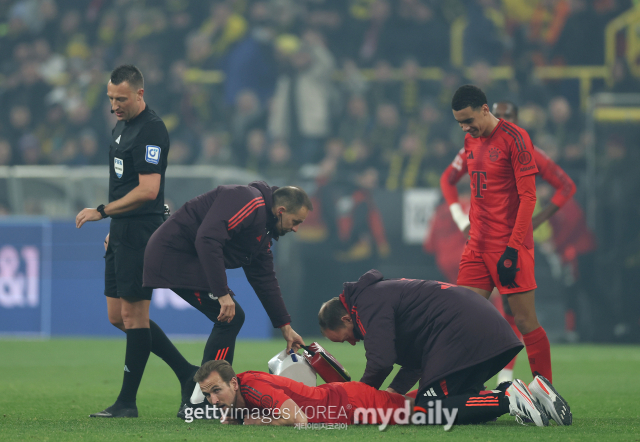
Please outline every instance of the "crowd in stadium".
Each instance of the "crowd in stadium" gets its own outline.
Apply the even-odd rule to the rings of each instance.
[[[2,117],[0,121],[0,165],[60,164],[75,165],[105,164],[108,135],[114,121],[104,95],[107,72],[121,63],[134,63],[144,72],[147,103],[168,123],[172,140],[170,164],[231,164],[286,179],[297,174],[300,164],[320,164],[316,173],[327,177],[337,170],[376,170],[369,183],[392,189],[437,185],[437,178],[461,143],[462,135],[450,114],[450,96],[457,86],[467,81],[482,87],[490,100],[511,99],[526,109],[522,124],[534,134],[534,141],[567,168],[583,168],[584,145],[576,82],[541,83],[531,76],[533,65],[601,65],[604,59],[602,32],[607,22],[629,6],[626,1],[580,0],[562,1],[434,0],[326,0],[218,1],[168,0],[164,2],[20,0],[0,2],[0,10],[6,21],[0,29]],[[449,67],[451,24],[459,16],[466,16],[468,24],[464,36],[464,62],[472,68],[469,77]],[[508,81],[491,81],[489,67],[504,64],[515,66],[515,79]],[[221,71],[226,79],[210,84],[189,74],[191,68]],[[431,66],[445,68],[444,80],[421,80],[419,68]],[[637,86],[622,67],[615,90],[628,90]],[[373,74],[365,78],[360,69],[370,68]]]

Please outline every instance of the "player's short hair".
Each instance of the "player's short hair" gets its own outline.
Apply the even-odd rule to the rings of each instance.
[[[497,106],[499,104],[503,104],[511,106],[513,111],[514,116],[517,117],[518,115],[518,107],[514,102],[507,100],[501,100],[494,103],[494,106]]]
[[[118,85],[126,81],[132,89],[136,90],[144,88],[144,80],[143,76],[141,72],[136,66],[132,65],[122,65],[115,68],[111,73],[110,78],[111,84]]]
[[[232,378],[237,377],[232,367],[227,360],[212,360],[203,364],[198,370],[194,376],[194,381],[198,383],[202,382],[209,377],[212,372],[217,372],[223,381],[228,384]]]
[[[288,212],[297,213],[302,207],[306,207],[309,211],[313,211],[313,206],[311,200],[304,190],[298,187],[290,186],[286,186],[277,189],[273,194],[273,202],[274,206],[284,206]]]
[[[335,297],[324,303],[321,308],[318,315],[319,324],[321,330],[336,330],[345,326],[342,317],[348,314],[348,313],[339,297]]]
[[[478,87],[471,85],[463,85],[456,90],[452,99],[452,109],[455,111],[459,111],[468,107],[475,109],[482,107],[484,104],[488,104],[485,93]]]

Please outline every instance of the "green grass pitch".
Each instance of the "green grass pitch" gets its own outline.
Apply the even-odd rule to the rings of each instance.
[[[485,441],[556,440],[562,442],[592,440],[640,441],[640,377],[640,346],[601,346],[585,345],[552,347],[555,385],[571,406],[575,424],[570,427],[558,427],[553,424],[549,428],[526,427],[517,424],[511,416],[503,416],[496,422],[474,426],[455,426],[447,433],[440,427],[395,426],[381,433],[376,426],[350,426],[345,430],[299,430],[291,428],[223,426],[213,421],[197,421],[187,424],[175,417],[179,402],[179,385],[170,369],[157,356],[151,355],[138,395],[138,406],[141,417],[136,419],[91,419],[87,416],[113,403],[119,391],[122,375],[125,343],[123,339],[62,339],[42,340],[0,339],[0,441],[54,441],[63,440],[86,441],[117,441],[124,440],[155,441],[174,440],[178,441],[213,440],[235,441],[262,440],[296,441],[309,440],[361,441],[394,440],[462,440]],[[282,348],[283,340],[267,341],[242,341],[237,344],[235,365],[236,371],[267,370],[266,362]],[[364,369],[364,351],[362,345],[336,344],[323,340],[322,344],[349,369],[354,379],[359,379]],[[178,342],[177,346],[190,361],[199,362],[204,342]],[[531,378],[525,358],[521,354],[515,375],[528,382]]]

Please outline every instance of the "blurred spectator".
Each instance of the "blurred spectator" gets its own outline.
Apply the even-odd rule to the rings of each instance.
[[[547,131],[553,135],[562,149],[566,145],[578,142],[578,126],[577,117],[574,113],[571,105],[565,97],[558,96],[551,99],[548,105],[549,118],[547,124]]]
[[[268,162],[265,167],[264,172],[271,184],[282,186],[289,184],[294,178],[298,169],[293,162],[291,149],[287,143],[283,140],[275,140],[269,149],[268,156]]]
[[[596,13],[593,0],[570,0],[569,5],[570,11],[560,35],[551,52],[551,59],[560,64],[577,65],[600,65],[604,63],[604,30],[607,21],[605,16]]]
[[[425,82],[419,78],[420,74],[420,67],[418,63],[415,59],[409,58],[402,63],[402,73],[400,97],[399,96],[400,109],[403,116],[411,120],[415,118],[419,111],[419,107],[422,100],[427,94],[427,90]]]
[[[533,10],[529,18],[528,35],[527,35],[529,46],[532,50],[532,58],[537,65],[541,65],[546,64],[553,48],[559,40],[571,11],[571,0],[544,0],[533,5]]]
[[[244,161],[241,165],[249,170],[258,173],[263,172],[267,159],[267,153],[268,147],[266,134],[264,130],[260,129],[252,129],[247,136],[247,154]]]
[[[238,94],[245,90],[249,90],[256,94],[263,108],[274,93],[277,74],[277,67],[274,53],[273,42],[275,32],[269,21],[268,4],[262,0],[251,5],[250,16],[251,27],[247,35],[230,50],[222,65],[226,80],[224,84],[226,105],[230,105],[236,102]]]
[[[49,41],[43,38],[39,38],[34,43],[34,57],[38,64],[38,72],[42,79],[49,84],[61,84],[65,79],[65,75],[67,64],[65,57],[59,54],[52,53]]]
[[[341,0],[314,0],[307,2],[306,6],[307,12],[306,22],[309,27],[316,29],[322,33],[325,37],[327,42],[327,46],[335,57],[340,60],[346,57],[350,57],[347,46],[345,42],[349,38],[349,34],[347,26],[345,22],[348,16],[348,2]]]
[[[500,80],[494,80],[492,76],[491,67],[485,60],[478,59],[469,67],[469,77],[470,83],[480,88],[485,94],[489,103],[494,102],[508,100],[513,101],[514,97],[510,95],[507,87],[504,81]]]
[[[37,165],[42,163],[42,159],[40,145],[39,141],[35,135],[29,133],[29,134],[22,135],[18,141],[18,145],[20,154],[21,163],[25,165]]]
[[[385,160],[389,160],[389,157],[398,145],[399,140],[402,133],[402,126],[397,107],[391,103],[383,103],[378,105],[376,112],[376,118],[375,125],[369,136],[369,143],[374,155],[378,158]]]
[[[387,61],[381,60],[376,63],[374,73],[373,81],[371,82],[368,96],[369,104],[373,109],[377,108],[380,103],[387,102],[398,104],[400,97],[400,86],[397,81],[393,78],[392,67]]]
[[[299,164],[318,162],[324,140],[330,133],[330,116],[329,100],[331,88],[331,76],[334,66],[333,58],[324,45],[320,35],[312,31],[307,31],[302,42],[295,42],[291,36],[293,46],[287,51],[282,41],[279,49],[283,58],[283,69],[278,81],[270,112],[268,125],[270,134],[276,139],[287,139],[290,146],[292,146],[293,154]]]
[[[343,141],[339,138],[334,138],[329,140],[328,140],[325,146],[325,156],[319,164],[317,179],[318,185],[324,185],[329,181],[335,177],[338,165],[344,156],[345,148]]]
[[[36,124],[44,118],[44,111],[41,106],[42,100],[52,88],[44,82],[40,76],[37,62],[33,61],[29,61],[22,64],[18,72],[19,79],[17,83],[7,94],[7,99],[11,102],[18,102],[28,107],[33,119],[33,123]]]
[[[351,58],[357,59],[359,63],[366,66],[370,66],[377,61],[381,59],[389,59],[394,56],[394,34],[391,19],[391,8],[390,3],[386,0],[375,0],[371,5],[369,18],[365,21],[354,21],[351,26],[352,34],[344,44],[353,44],[353,48],[349,51]]]
[[[21,138],[22,137],[30,132],[32,125],[32,115],[29,107],[22,105],[15,105],[10,108],[9,117],[9,125],[7,129],[7,133],[8,139],[11,145],[17,147]],[[16,155],[18,158],[20,155]]]
[[[108,157],[107,153],[99,150],[97,135],[94,130],[87,128],[82,131],[79,136],[79,143],[81,158],[78,162],[83,165],[97,165],[104,164]]]
[[[391,154],[390,160],[387,164],[387,170],[385,174],[385,186],[388,190],[392,191],[423,186],[426,184],[423,180],[422,170],[424,166],[423,162],[426,157],[426,153],[425,148],[420,139],[417,135],[409,133],[404,135],[400,140],[399,145],[399,149]]]
[[[55,164],[78,165],[83,165],[84,163],[78,140],[76,137],[66,137],[64,142],[60,149],[52,154],[52,162]]]
[[[423,179],[427,187],[438,188],[441,174],[444,169],[450,164],[451,158],[455,156],[457,149],[453,147],[449,141],[449,137],[435,135],[428,144],[428,153],[429,155],[426,162],[426,166],[423,172]]]
[[[615,62],[612,73],[613,81],[613,85],[609,90],[610,92],[619,93],[627,93],[640,91],[640,80],[631,74],[628,64],[625,58],[621,57],[618,57]]]
[[[175,136],[171,141],[171,146],[169,152],[168,160],[169,164],[176,165],[184,165],[189,164],[193,156],[193,153],[189,143],[182,139]]]
[[[393,23],[394,29],[393,61],[396,65],[408,58],[415,58],[418,65],[425,66],[439,66],[447,63],[449,54],[449,40],[448,31],[445,20],[439,15],[434,7],[436,2],[431,1],[432,5],[427,5],[424,1],[416,0],[399,0],[397,4],[397,13]]]
[[[227,134],[214,132],[208,132],[203,135],[201,143],[201,150],[200,155],[195,159],[195,164],[200,165],[215,165],[220,166],[232,164],[232,153],[227,143],[228,138]],[[171,149],[173,150],[173,141]]]
[[[370,120],[366,101],[362,96],[354,95],[348,100],[346,114],[340,121],[338,128],[338,137],[345,142],[344,143],[349,144],[355,139],[365,137],[370,128]]]
[[[444,70],[444,77],[439,86],[440,86],[439,90],[436,94],[436,105],[443,110],[450,111],[451,107],[451,99],[456,90],[465,83],[463,74],[460,70],[453,68],[449,68]]]
[[[66,116],[63,107],[59,104],[54,104],[46,109],[46,116],[44,121],[37,126],[35,133],[40,142],[43,156],[51,163],[53,153],[60,150],[64,141],[68,134]]]
[[[215,67],[223,56],[228,53],[231,47],[243,37],[247,31],[248,24],[245,18],[234,12],[228,3],[224,2],[211,2],[210,15],[201,26],[197,35],[198,55],[197,59],[208,67]]]
[[[377,257],[386,258],[390,252],[390,247],[386,237],[384,226],[380,212],[373,199],[372,190],[377,187],[379,178],[377,169],[367,168],[355,174],[355,186],[352,194],[346,194],[337,201],[338,211],[338,237],[340,241],[339,250],[334,258],[339,262],[348,263],[360,262],[362,267],[370,267],[375,261],[376,256],[373,251],[377,251]]]
[[[434,130],[444,131],[446,127],[453,126],[450,118],[444,118],[443,114],[433,101],[424,101],[419,110],[419,115],[417,119],[411,120],[407,123],[407,131],[416,134],[420,139],[421,144],[428,147],[428,140]]]
[[[640,225],[640,214],[637,203],[637,190],[640,186],[640,176],[637,172],[637,165],[640,161],[640,156],[635,149],[629,149],[621,135],[612,134],[605,141],[603,156],[598,161],[599,170],[597,187],[598,197],[598,215],[597,226],[603,226],[599,233],[599,255],[597,263],[602,269],[601,275],[606,275],[606,290],[614,312],[618,330],[614,330],[618,338],[629,339],[625,335],[630,332],[629,326],[637,320],[637,311],[629,311],[628,306],[635,304],[634,296],[627,296],[632,286],[631,282],[635,281],[633,273],[636,269],[636,265],[629,265],[638,252],[638,225]]]
[[[257,96],[251,90],[244,90],[238,94],[234,111],[230,122],[231,142],[233,154],[237,160],[242,159],[247,157],[247,139],[249,132],[255,129],[265,129],[266,125],[266,113],[261,107]]]
[[[7,139],[0,138],[0,166],[8,166],[13,164],[13,153],[11,145]]]
[[[492,66],[498,65],[502,60],[506,46],[505,35],[505,17],[498,5],[497,0],[472,0],[466,5],[467,17],[467,25],[464,35],[464,60],[467,65],[472,64],[479,60],[484,60]]]

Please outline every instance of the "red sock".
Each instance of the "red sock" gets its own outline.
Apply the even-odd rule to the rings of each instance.
[[[550,344],[545,330],[541,327],[539,327],[523,336],[524,342],[528,356],[529,361],[532,374],[535,377],[538,373],[552,382],[552,375],[550,351]]]
[[[506,313],[503,314],[503,315],[512,328],[517,337],[522,341],[522,335],[518,329],[515,323],[515,319],[513,315],[510,315]],[[514,367],[516,362],[517,356],[517,354],[505,367],[505,369],[508,369],[513,370]]]
[[[419,390],[415,389],[405,394],[405,396],[410,397],[415,399],[417,395],[418,391]]]

